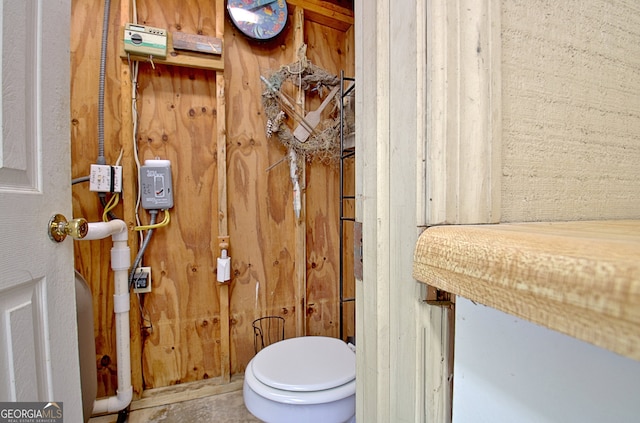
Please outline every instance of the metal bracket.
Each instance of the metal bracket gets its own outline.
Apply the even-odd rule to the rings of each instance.
[[[363,280],[363,250],[362,227],[362,222],[354,221],[354,275],[357,280]]]
[[[427,285],[426,287],[427,289],[425,301],[427,304],[434,305],[445,306],[449,306],[453,304],[453,295],[448,292],[440,290],[432,286]]]

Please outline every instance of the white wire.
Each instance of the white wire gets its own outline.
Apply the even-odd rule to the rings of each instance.
[[[135,209],[136,226],[141,226],[141,221],[139,215],[139,211],[141,200],[141,194],[139,185],[140,175],[140,168],[141,166],[138,153],[137,142],[138,122],[137,99],[139,61],[134,61],[132,62],[129,60],[132,82],[132,110],[133,132],[132,142],[133,144],[134,159],[136,164],[137,182],[138,185]],[[138,22],[137,7],[137,0],[132,0],[132,23],[137,24]],[[144,236],[141,230],[139,233],[140,240],[140,244],[142,244],[144,240]]]
[[[132,0],[133,18],[133,19],[132,23],[137,24],[137,4],[136,0]]]
[[[117,166],[119,166],[121,161],[123,157],[124,148],[121,148],[120,151],[119,155],[114,165]]]
[[[131,76],[132,92],[131,91],[132,101],[132,112],[133,134],[132,139],[134,160],[136,164],[137,181],[135,182],[139,185],[140,166],[141,168],[138,152],[137,142],[138,124],[137,97],[138,71],[139,69],[139,62],[129,60],[129,64]],[[141,223],[139,215],[139,211],[141,200],[141,195],[139,186],[138,185],[135,209],[135,214],[136,226],[140,226]],[[139,231],[140,243],[144,242],[144,236],[141,230]]]

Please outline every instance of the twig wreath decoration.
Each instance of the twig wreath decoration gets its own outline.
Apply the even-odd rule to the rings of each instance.
[[[307,161],[317,161],[324,164],[336,164],[340,156],[340,117],[338,112],[340,107],[340,96],[336,95],[340,82],[340,78],[315,65],[306,59],[304,45],[299,60],[291,64],[283,66],[267,78],[260,76],[266,88],[262,94],[262,103],[267,118],[266,133],[268,138],[275,136],[289,150],[293,150],[298,158],[303,158]],[[298,113],[292,103],[281,90],[282,85],[287,81],[298,87],[306,93],[316,92],[320,98],[332,96],[334,107],[328,112],[329,117],[319,121],[315,126],[311,116],[316,112],[318,120],[322,110],[311,111],[304,117]],[[286,123],[288,117],[292,117],[298,126],[293,132]]]

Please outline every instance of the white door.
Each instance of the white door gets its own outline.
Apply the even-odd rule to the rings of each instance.
[[[72,218],[70,161],[69,98],[70,91],[69,50],[70,0],[0,0],[1,19],[0,44],[0,278],[0,401],[36,401],[63,402],[64,420],[82,422],[82,414],[74,289],[73,242],[70,238],[58,244],[49,239],[47,229],[49,218],[56,213]]]

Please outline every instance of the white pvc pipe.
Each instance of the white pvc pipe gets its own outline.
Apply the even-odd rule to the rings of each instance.
[[[125,242],[128,238],[126,223],[124,221],[115,219],[107,222],[94,222],[88,223],[88,230],[86,236],[81,240],[96,240],[103,239],[109,236],[113,236],[115,242],[117,237],[119,241],[124,236]]]
[[[130,301],[129,297],[128,278],[130,264],[130,250],[127,244],[128,238],[127,228],[125,222],[121,220],[114,220],[107,222],[89,223],[89,229],[85,240],[101,239],[112,235],[113,245],[111,252],[111,266],[114,273],[114,307],[116,331],[117,374],[118,386],[115,396],[95,400],[92,414],[114,413],[126,408],[132,400],[133,392],[131,381],[130,343],[129,318]]]

